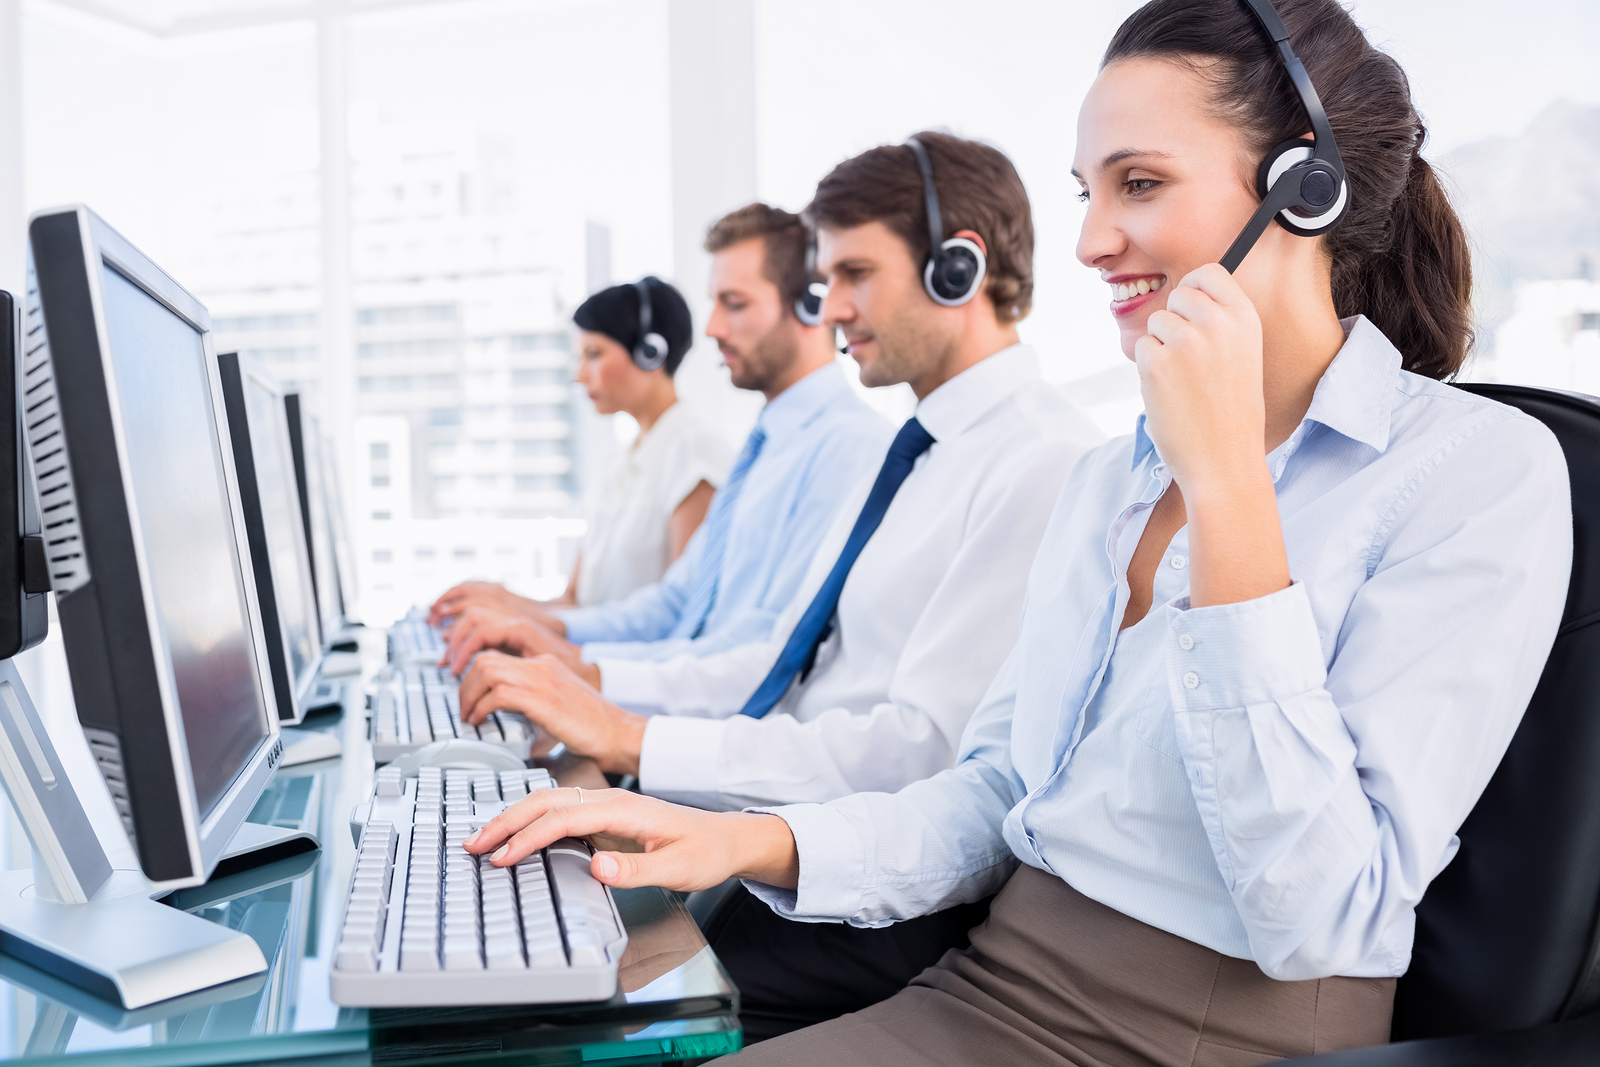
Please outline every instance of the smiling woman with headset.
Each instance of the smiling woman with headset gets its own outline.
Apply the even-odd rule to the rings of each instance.
[[[593,293],[573,314],[578,331],[579,363],[576,376],[600,415],[630,414],[638,425],[638,433],[600,478],[589,505],[589,522],[577,566],[563,602],[589,606],[620,600],[638,588],[659,581],[704,518],[715,490],[731,465],[732,451],[719,433],[678,400],[672,376],[694,341],[689,309],[675,287],[653,276]]]
[[[1396,61],[1373,48],[1336,0],[1152,0],[1119,28],[1080,112],[1074,173],[1087,204],[1077,255],[1108,283],[1125,354],[1138,364],[1146,410],[1134,433],[1089,452],[1068,480],[1030,578],[1019,640],[968,727],[955,768],[900,791],[742,814],[699,813],[630,794],[551,791],[503,813],[470,844],[505,865],[567,834],[605,832],[641,842],[644,853],[597,853],[592,869],[603,882],[696,889],[735,873],[778,912],[802,921],[879,925],[998,893],[986,923],[903,992],[869,1009],[761,1044],[742,1055],[750,1064],[867,1063],[1244,1064],[1386,1041],[1395,981],[1410,962],[1416,903],[1457,849],[1455,834],[1501,759],[1540,674],[1565,602],[1572,544],[1568,473],[1554,436],[1527,415],[1443,385],[1468,352],[1470,273],[1465,236],[1420,148],[1425,134]]]

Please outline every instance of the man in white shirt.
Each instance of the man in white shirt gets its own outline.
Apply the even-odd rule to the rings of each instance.
[[[1040,378],[1037,356],[1019,343],[1015,324],[1031,304],[1032,225],[1026,193],[1009,161],[992,147],[928,132],[907,145],[876,148],[842,164],[821,182],[808,212],[818,232],[819,265],[831,280],[823,317],[842,331],[866,385],[910,384],[920,402],[875,476],[857,487],[822,540],[799,592],[766,640],[705,657],[652,662],[601,659],[590,665],[545,655],[530,661],[487,651],[461,685],[462,716],[478,720],[496,708],[516,709],[612,774],[637,774],[642,792],[713,809],[828,800],[862,791],[892,792],[951,766],[964,727],[1016,637],[1025,581],[1056,495],[1076,459],[1101,436],[1084,414]],[[764,1037],[865,1005],[891,993],[962,938],[974,919],[969,906],[880,930],[784,923],[758,903],[744,908],[740,889],[707,924],[715,947],[742,987],[747,1027]],[[507,635],[486,634],[482,643],[531,651]],[[771,966],[773,945],[781,945],[782,967]]]

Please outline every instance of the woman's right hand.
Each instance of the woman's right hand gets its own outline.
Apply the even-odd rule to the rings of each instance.
[[[591,872],[596,879],[613,887],[658,886],[680,891],[707,889],[735,876],[792,890],[798,885],[798,850],[786,821],[768,814],[716,813],[677,805],[622,789],[582,790],[562,788],[538,790],[505,810],[465,843],[468,853],[489,854],[494,866],[506,867],[564,837],[602,836],[636,842],[644,851],[597,851],[591,860]]]
[[[579,662],[578,649],[563,638],[551,633],[539,623],[525,617],[511,615],[479,606],[466,608],[444,634],[445,650],[437,664],[458,675],[464,673],[476,653],[485,649],[493,649],[524,657],[553,654],[572,665]]]
[[[559,635],[565,635],[565,625],[550,612],[543,609],[537,601],[514,594],[498,583],[483,581],[469,581],[457,585],[446,591],[429,608],[428,621],[430,625],[440,625],[445,619],[460,615],[470,607],[483,607],[499,613],[529,618],[539,622]]]

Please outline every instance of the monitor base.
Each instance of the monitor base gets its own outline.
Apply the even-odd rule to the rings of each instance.
[[[131,1010],[266,971],[268,965],[255,941],[249,936],[151,900],[147,882],[136,872],[117,869],[88,903],[59,903],[43,899],[34,892],[35,874],[30,869],[0,873],[0,951]]]

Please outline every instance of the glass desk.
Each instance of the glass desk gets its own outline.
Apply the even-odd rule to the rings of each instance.
[[[167,902],[255,937],[270,965],[265,974],[130,1012],[14,959],[0,954],[0,1060],[7,1064],[66,1063],[78,1067],[223,1064],[295,1060],[340,1067],[427,1061],[438,1064],[640,1064],[706,1058],[740,1049],[737,991],[677,896],[659,889],[622,890],[614,894],[630,937],[619,973],[620,993],[610,1001],[593,1004],[401,1010],[341,1008],[329,999],[328,970],[355,850],[348,822],[350,810],[370,794],[373,771],[364,713],[309,720],[306,727],[340,732],[344,757],[282,769],[250,817],[253,822],[313,830],[323,849],[176,893]],[[592,763],[566,757],[548,764],[560,782],[604,785]],[[364,698],[354,686],[351,708]]]

